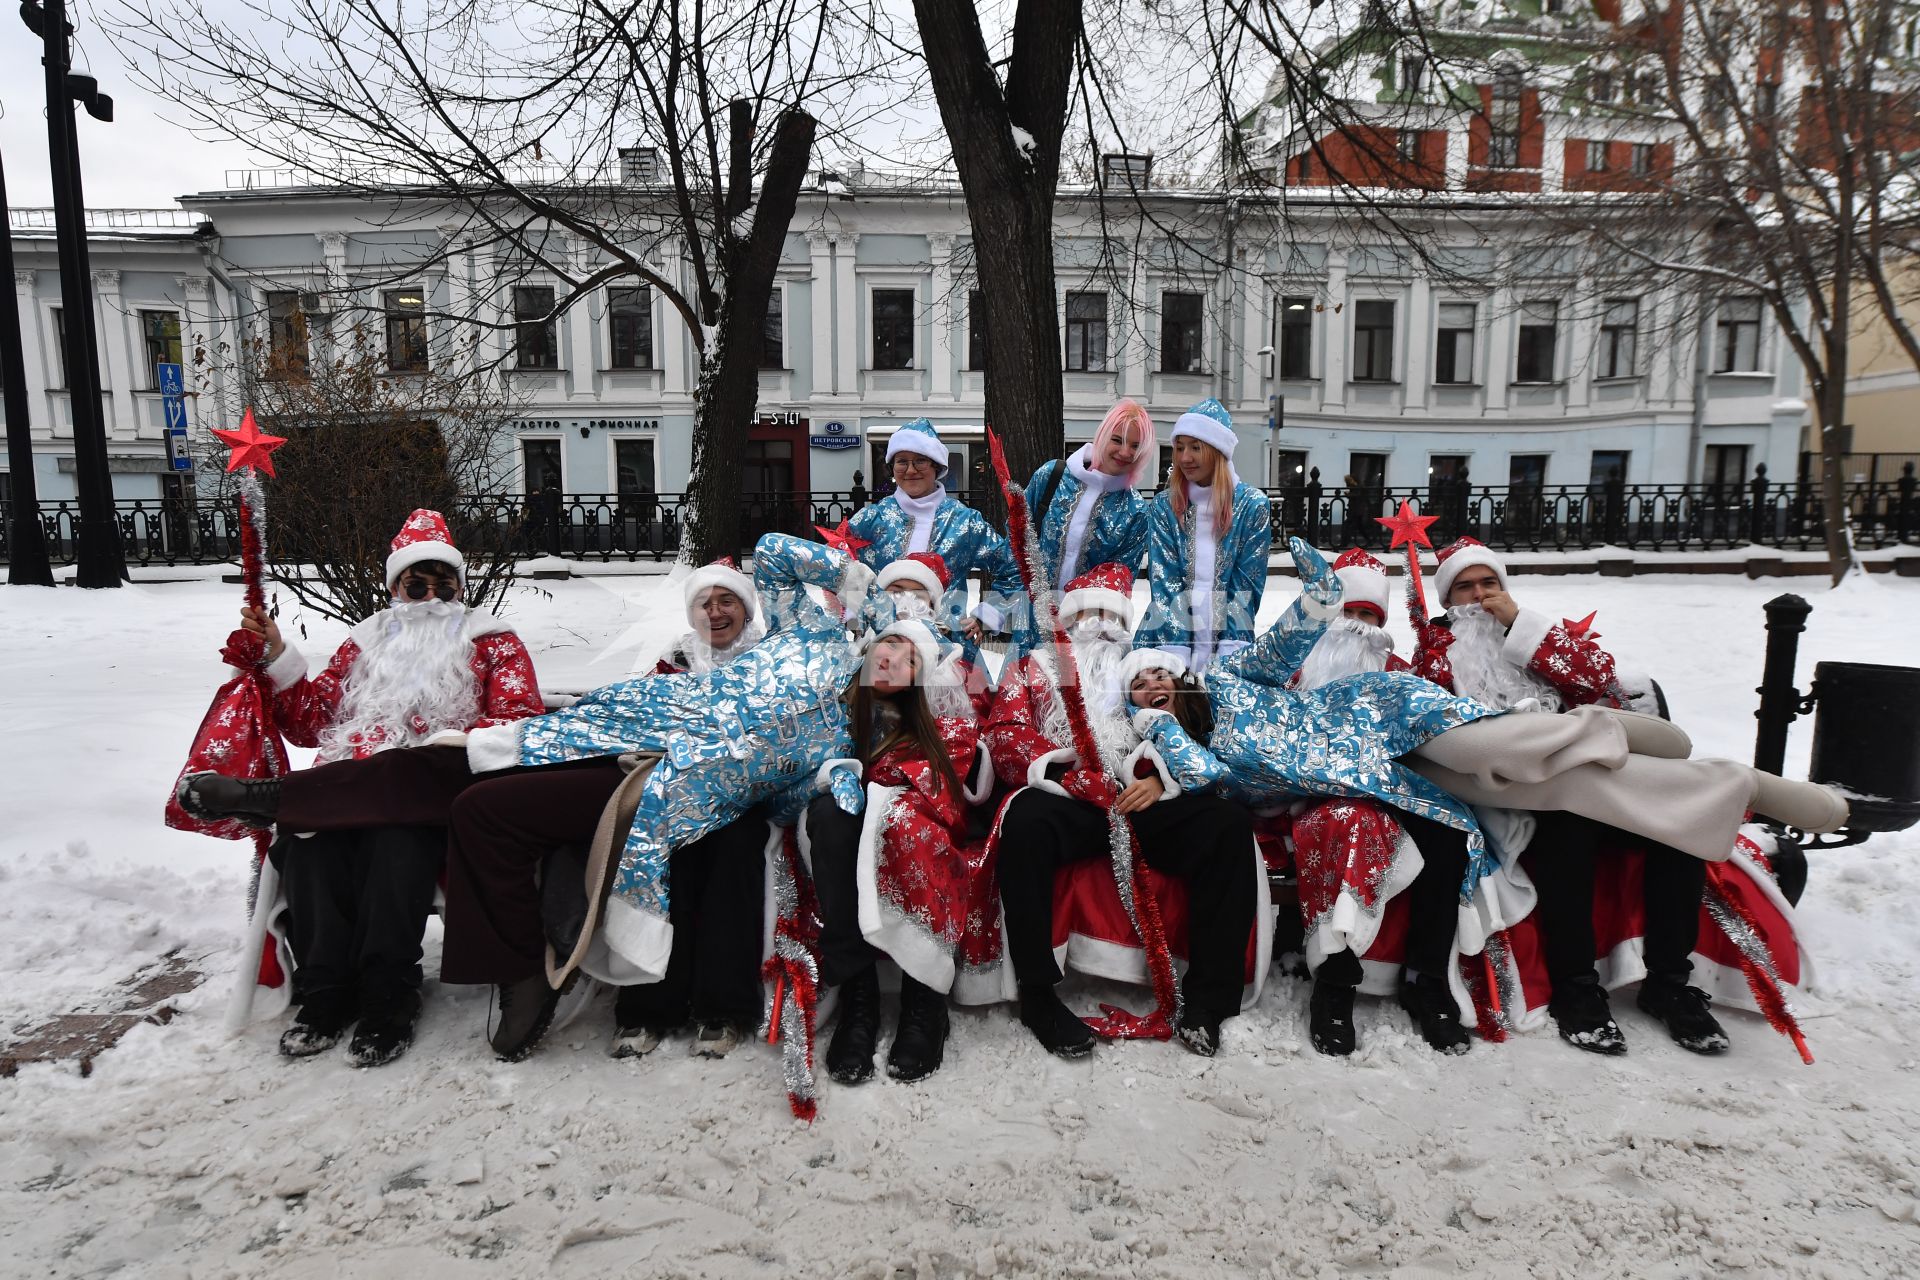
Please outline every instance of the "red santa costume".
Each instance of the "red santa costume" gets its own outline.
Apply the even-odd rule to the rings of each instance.
[[[953,583],[945,558],[934,552],[916,552],[890,562],[879,569],[869,601],[870,608],[882,608],[876,596],[883,592],[888,596],[893,619],[921,619],[938,631],[937,607]],[[994,696],[984,668],[966,659],[964,649],[947,649],[942,659],[942,679],[950,684],[956,681],[965,692],[976,719],[984,719]],[[900,587],[916,587],[927,594],[925,599]]]

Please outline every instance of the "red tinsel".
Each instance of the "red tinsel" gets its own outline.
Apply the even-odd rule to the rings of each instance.
[[[810,1122],[818,1115],[814,1076],[814,1047],[818,994],[818,941],[820,930],[817,901],[800,855],[795,827],[782,830],[780,854],[774,878],[776,908],[773,953],[762,968],[762,977],[775,985],[769,1007],[767,1043],[782,1043],[783,1070],[790,1107],[796,1118]]]
[[[1709,917],[1734,946],[1739,956],[1739,963],[1757,1005],[1775,1031],[1791,1039],[1804,1064],[1811,1065],[1815,1062],[1784,992],[1782,990],[1760,926],[1733,887],[1724,863],[1709,862],[1703,903]],[[1743,835],[1738,842],[1751,854],[1759,852]]]

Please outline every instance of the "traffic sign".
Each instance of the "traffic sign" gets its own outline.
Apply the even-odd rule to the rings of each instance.
[[[186,407],[183,399],[175,396],[163,397],[163,405],[165,425],[169,432],[185,434],[188,425]]]
[[[182,365],[175,363],[160,363],[155,365],[158,388],[164,397],[179,397],[184,394],[184,382]]]

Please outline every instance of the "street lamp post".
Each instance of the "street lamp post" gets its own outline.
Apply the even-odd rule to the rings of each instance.
[[[73,419],[76,484],[80,517],[77,533],[76,582],[80,587],[117,587],[127,575],[114,511],[98,370],[98,347],[73,103],[81,103],[93,118],[109,123],[112,118],[112,99],[100,93],[93,77],[70,72],[70,39],[74,31],[66,16],[67,0],[22,0],[21,19],[43,39],[50,163],[65,324],[65,365]]]
[[[0,299],[0,379],[3,383],[10,482],[10,509],[8,515],[8,583],[12,585],[50,586],[54,584],[37,495],[19,309],[16,296]],[[4,168],[0,165],[0,283],[12,284],[14,265],[5,182]]]

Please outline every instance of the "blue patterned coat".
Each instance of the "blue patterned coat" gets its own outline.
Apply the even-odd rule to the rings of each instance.
[[[1129,487],[1097,496],[1095,509],[1088,522],[1076,574],[1108,561],[1124,564],[1138,576],[1146,555],[1149,500]],[[1049,584],[1060,589],[1060,567],[1070,522],[1085,486],[1060,459],[1037,468],[1025,489],[1029,511],[1036,514],[1049,477],[1057,470],[1064,470],[1046,513],[1034,525]],[[1028,609],[1020,609],[1013,619],[1010,659],[1040,643]]]
[[[781,534],[767,534],[755,545],[754,578],[769,631],[760,643],[708,674],[651,675],[599,688],[565,709],[469,735],[469,759],[476,772],[638,752],[663,753],[647,780],[622,850],[605,921],[609,940],[626,959],[657,977],[671,939],[667,871],[669,851],[689,844],[770,800],[778,822],[792,822],[814,793],[817,773],[824,762],[852,751],[843,693],[860,669],[862,657],[843,623],[807,596],[807,583],[858,598],[872,577],[834,548]]]
[[[932,520],[926,550],[942,557],[954,583],[936,607],[936,616],[943,629],[957,634],[965,615],[966,579],[975,569],[985,570],[990,580],[982,598],[981,618],[994,630],[1005,630],[1008,616],[1024,597],[1022,582],[1005,537],[998,533],[979,512],[949,497],[940,503]],[[849,533],[872,544],[858,551],[860,562],[876,570],[909,554],[914,521],[891,495],[856,512],[849,522]],[[977,661],[977,653],[971,644],[964,646],[968,661]]]
[[[1304,795],[1368,797],[1467,832],[1471,862],[1461,893],[1465,898],[1495,863],[1469,807],[1398,760],[1447,729],[1498,713],[1407,672],[1370,672],[1339,679],[1310,692],[1286,687],[1339,607],[1340,583],[1317,553],[1295,538],[1291,546],[1308,588],[1254,644],[1216,663],[1202,679],[1217,723],[1208,747],[1228,772],[1226,793],[1253,807],[1275,806]]]
[[[1170,711],[1141,707],[1132,713],[1132,722],[1158,769],[1170,795],[1192,792],[1204,793],[1227,788],[1229,772],[1223,762],[1204,744],[1192,737]]]
[[[1195,583],[1195,509],[1191,504],[1183,518],[1174,517],[1171,489],[1154,497],[1147,519],[1151,607],[1134,639],[1137,646],[1161,648],[1177,654],[1203,672],[1207,662],[1195,660],[1195,615],[1211,608],[1211,643],[1219,649],[1205,656],[1209,660],[1253,641],[1253,624],[1264,594],[1271,543],[1270,501],[1264,493],[1242,482],[1234,485],[1232,523],[1216,548],[1211,582]]]

